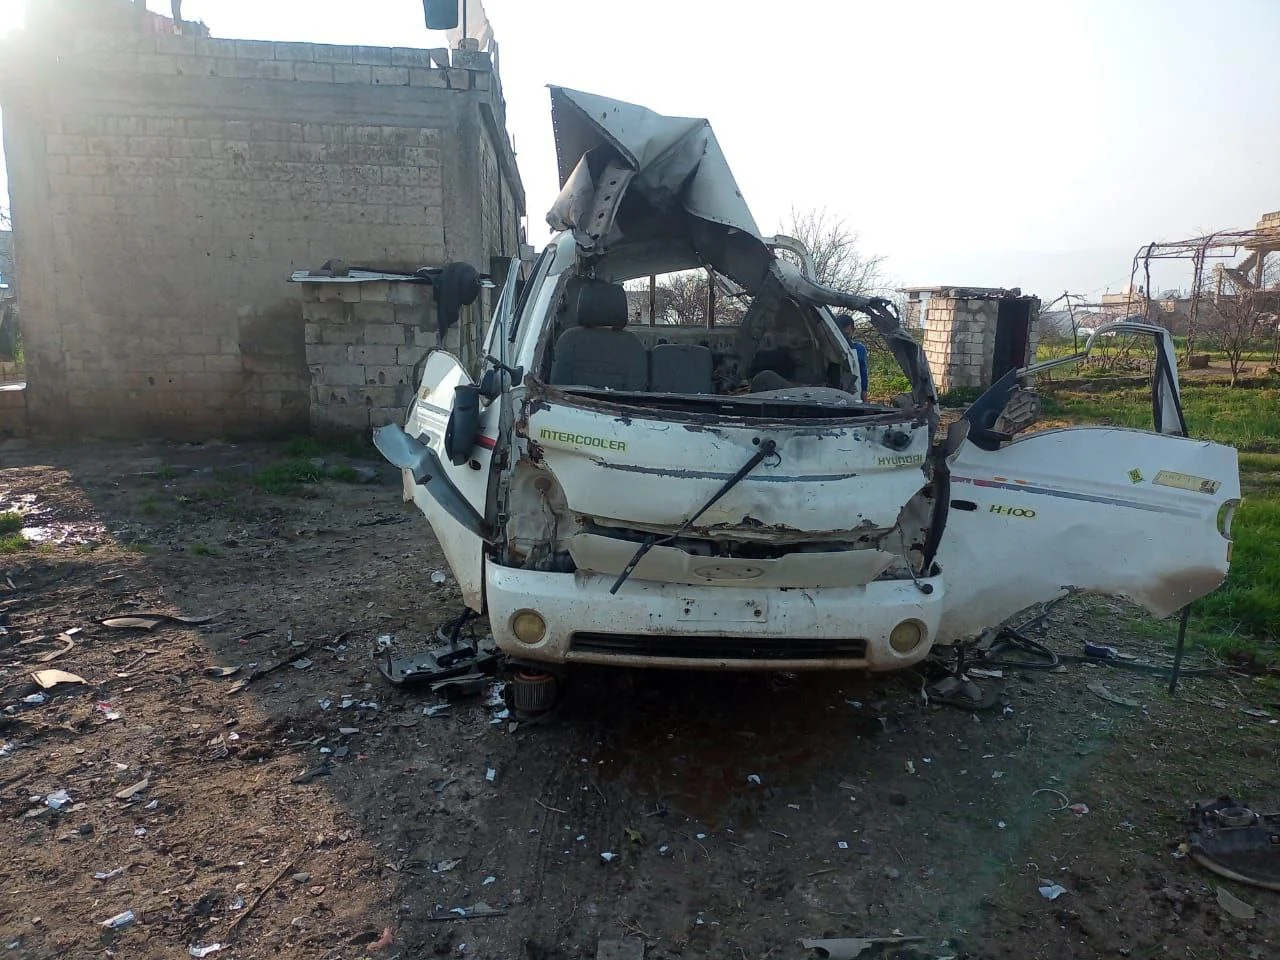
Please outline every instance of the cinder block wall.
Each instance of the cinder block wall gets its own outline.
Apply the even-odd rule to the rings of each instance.
[[[990,385],[994,357],[1000,300],[989,298],[963,298],[951,296],[933,296],[927,301],[924,349],[936,389],[941,393],[957,388],[984,388]],[[1028,332],[1028,350],[1026,362],[1030,362],[1035,356],[1038,339],[1038,322],[1039,301],[1032,298],[1031,319]]]
[[[406,408],[414,393],[413,369],[437,341],[433,288],[424,284],[378,281],[360,282],[301,282],[305,322],[306,352],[311,372],[311,427],[316,432],[364,431],[393,422],[403,424]],[[443,346],[458,355],[460,342],[458,325],[447,331]]]
[[[989,378],[997,320],[998,301],[982,299],[961,299],[953,297],[933,296],[927,303],[924,349],[937,390],[942,393],[958,387],[983,387]]]
[[[434,68],[427,50],[103,34],[43,38],[28,31],[0,50],[0,98],[16,238],[16,271],[21,295],[33,433],[192,438],[285,433],[307,428],[310,395],[300,291],[286,282],[290,273],[338,256],[350,264],[403,270],[460,258],[486,271],[492,255],[516,255],[524,198],[509,143],[497,77],[487,71]]]

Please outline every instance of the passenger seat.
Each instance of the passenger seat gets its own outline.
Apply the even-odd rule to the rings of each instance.
[[[712,351],[705,346],[688,344],[661,343],[654,346],[651,353],[651,389],[655,392],[685,394],[714,394],[713,371],[714,361]]]
[[[648,387],[648,352],[640,338],[625,330],[628,318],[628,307],[625,289],[620,285],[581,277],[568,287],[564,315],[565,331],[556,339],[550,382],[561,386],[574,385],[625,391],[646,391]]]

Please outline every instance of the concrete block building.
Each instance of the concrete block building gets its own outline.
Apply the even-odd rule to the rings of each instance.
[[[518,256],[525,199],[506,129],[500,84],[485,56],[468,55],[466,70],[451,67],[448,51],[236,40],[105,31],[50,34],[30,28],[0,49],[0,99],[16,241],[15,262],[27,363],[27,405],[32,432],[69,435],[201,437],[278,435],[307,430],[312,393],[300,290],[287,282],[291,273],[338,257],[353,265],[403,271],[463,259],[488,273],[491,257]],[[389,398],[378,392],[363,407],[386,408]]]
[[[919,320],[924,329],[924,349],[937,390],[942,393],[957,388],[985,388],[1011,369],[1026,365],[1034,358],[1037,338],[1036,325],[1040,302],[1036,297],[1023,295],[1016,289],[941,286],[906,288],[908,323]]]

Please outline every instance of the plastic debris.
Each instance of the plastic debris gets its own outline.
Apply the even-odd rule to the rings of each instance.
[[[322,711],[327,711],[332,707],[333,703],[332,699],[325,698],[317,701],[319,706]]]
[[[78,675],[57,669],[46,669],[32,673],[32,678],[41,689],[49,689],[62,684],[83,684],[87,681]]]
[[[422,713],[428,717],[436,717],[445,713],[450,709],[450,705],[446,703],[427,706],[423,708]]]
[[[441,570],[436,570],[431,575],[430,579],[433,584],[442,584],[446,583],[448,579],[446,574]]]
[[[428,917],[428,921],[441,921],[502,916],[506,914],[506,910],[497,910],[481,900],[469,907],[459,907],[451,908],[445,915]]]
[[[108,871],[101,871],[93,873],[93,879],[99,881],[107,881],[123,874],[125,868],[118,867]]]
[[[482,882],[482,885],[490,885],[496,882],[496,877],[492,876],[486,876]]]
[[[1246,920],[1253,920],[1256,916],[1256,910],[1250,905],[1219,885],[1216,889],[1216,898],[1219,905],[1222,909],[1237,919]]]
[[[216,666],[207,668],[202,672],[205,676],[213,678],[226,678],[234,675],[242,669],[240,665],[231,665],[227,666]]]
[[[1046,899],[1053,901],[1068,891],[1059,884],[1053,883],[1049,883],[1042,881],[1042,883],[1038,888],[1039,893]]]
[[[376,649],[380,652],[388,650],[393,644],[394,639],[392,634],[384,634],[376,637]]]
[[[22,698],[22,703],[28,705],[39,705],[45,703],[48,698],[43,694],[39,693],[35,693]]]
[[[44,802],[47,807],[55,811],[59,810],[70,802],[70,796],[67,790],[63,789],[48,794],[44,799]]]
[[[1090,683],[1087,688],[1098,697],[1111,703],[1122,706],[1133,708],[1137,708],[1141,707],[1141,703],[1137,700],[1119,695],[1112,692],[1102,683]]]
[[[443,860],[431,865],[432,872],[437,874],[452,871],[462,862],[461,857],[449,860]]]
[[[353,727],[339,727],[338,730],[339,734],[345,736],[353,735],[359,733],[359,728]]]
[[[756,774],[751,774],[747,776],[747,782],[756,785],[761,785],[762,781],[760,776]]]
[[[148,832],[146,827],[140,826],[135,828],[134,833],[135,836],[141,838],[146,836]]]
[[[1083,803],[1076,803],[1069,805],[1067,809],[1073,813],[1080,816],[1087,815],[1090,811],[1089,807]]]
[[[120,712],[116,710],[114,704],[110,702],[99,702],[95,708],[97,712],[102,713],[107,721],[114,721],[121,718]]]
[[[121,800],[132,800],[137,794],[146,790],[149,786],[149,778],[145,778],[137,782],[116,792],[115,797]]]
[[[617,854],[613,852],[607,851],[600,854],[600,859],[605,863],[609,863],[616,859]]]
[[[292,665],[295,669],[302,670],[310,669],[313,665],[313,660],[303,657],[292,661]]]
[[[144,810],[154,810],[158,807],[159,799],[151,801],[144,806]]]
[[[207,957],[223,949],[223,945],[220,942],[207,945],[203,945],[193,944],[189,946],[188,950],[190,957],[201,958]]]
[[[905,769],[908,774],[913,774],[916,772],[914,762],[911,760],[907,760],[905,763]]]
[[[493,783],[496,781],[497,771],[493,768],[488,768],[485,775],[486,781]]]
[[[134,922],[136,918],[133,910],[126,910],[106,920],[101,922],[101,925],[110,929],[121,929],[128,926]]]
[[[848,842],[842,840],[838,840],[836,844],[838,849],[843,850],[848,850],[849,846]]]

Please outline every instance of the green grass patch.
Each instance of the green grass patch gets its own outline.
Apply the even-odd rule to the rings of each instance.
[[[8,535],[20,532],[25,524],[23,516],[19,513],[12,511],[0,513],[0,535]]]
[[[214,557],[219,556],[219,552],[214,548],[204,543],[198,542],[191,545],[191,551],[193,555],[200,556]]]
[[[21,533],[13,533],[0,535],[0,555],[8,555],[17,553],[24,550],[28,547],[28,541],[23,537]]]
[[[287,441],[283,445],[284,453],[291,458],[305,458],[318,457],[328,454],[340,454],[356,458],[367,457],[374,451],[370,439],[360,436],[335,434],[319,436],[300,436]]]
[[[1198,616],[1226,628],[1229,637],[1245,640],[1280,641],[1280,455],[1243,454],[1241,460],[1244,499],[1235,516],[1232,527],[1233,550],[1230,572],[1224,586],[1196,603],[1195,611]]]
[[[1231,445],[1242,451],[1280,453],[1280,389],[1268,387],[1252,388],[1186,384],[1183,389],[1183,409],[1191,435]],[[1092,391],[1045,389],[1044,398],[1044,413],[1078,421],[1144,429],[1151,429],[1153,424],[1150,391],[1146,386]]]
[[[280,495],[298,495],[305,492],[306,486],[326,479],[352,483],[358,482],[358,476],[355,470],[348,466],[325,467],[314,462],[310,459],[294,458],[271,465],[258,472],[253,479],[254,484],[267,492]]]

